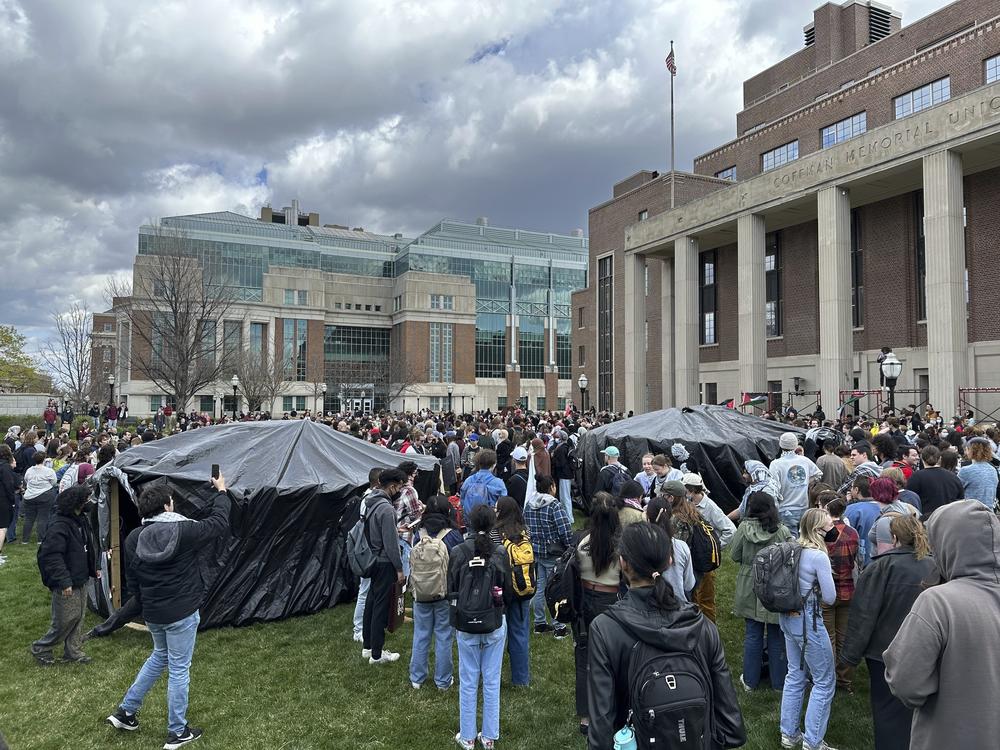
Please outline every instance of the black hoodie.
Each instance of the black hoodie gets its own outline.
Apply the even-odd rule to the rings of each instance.
[[[631,588],[626,596],[592,621],[589,631],[589,718],[588,747],[592,750],[605,750],[613,745],[613,734],[625,724],[629,706],[628,667],[632,649],[637,641],[610,615],[611,611],[629,623],[629,627],[643,642],[660,649],[681,652],[700,652],[710,673],[714,703],[713,710],[716,740],[712,748],[730,748],[742,746],[747,740],[742,718],[717,627],[690,604],[684,602],[678,610],[664,611],[654,606],[650,600],[652,588]]]

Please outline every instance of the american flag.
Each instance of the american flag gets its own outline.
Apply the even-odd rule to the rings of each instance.
[[[674,52],[672,48],[665,60],[666,66],[672,75],[676,77],[677,71],[675,61]]]

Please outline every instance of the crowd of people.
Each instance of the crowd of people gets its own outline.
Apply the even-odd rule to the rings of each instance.
[[[538,638],[572,639],[575,665],[574,699],[580,730],[593,750],[630,746],[676,747],[691,733],[713,747],[739,747],[747,740],[736,691],[780,692],[780,747],[831,750],[825,739],[836,691],[854,691],[856,666],[866,661],[876,748],[988,747],[1000,736],[1000,719],[987,700],[1000,692],[1000,610],[999,431],[966,416],[945,423],[931,408],[867,419],[789,413],[767,416],[790,423],[770,461],[746,460],[741,504],[727,513],[713,499],[690,449],[699,436],[684,436],[661,452],[626,457],[608,444],[593,487],[579,487],[580,439],[588,430],[624,415],[566,411],[447,414],[285,414],[282,418],[307,418],[403,454],[398,468],[372,470],[349,551],[363,571],[352,625],[364,659],[375,668],[401,659],[387,644],[386,627],[401,601],[413,625],[408,677],[412,689],[458,687],[458,746],[491,750],[500,737],[500,668],[506,658],[515,690],[532,683],[531,641]],[[109,631],[82,632],[85,586],[98,571],[85,517],[93,500],[94,474],[134,445],[212,422],[203,415],[162,415],[127,428],[118,409],[76,438],[45,419],[45,431],[11,428],[0,450],[0,529],[14,543],[20,513],[22,545],[37,533],[40,576],[52,595],[52,626],[30,649],[40,665],[53,663],[53,647],[64,642],[63,660],[85,664],[84,640]],[[143,697],[164,670],[170,670],[168,750],[180,747],[202,735],[187,723],[187,685],[201,590],[184,580],[204,535],[221,534],[225,524],[186,524],[165,488],[147,489],[135,499],[144,522],[126,540],[130,606],[147,621],[155,650],[108,721],[119,730],[135,730]],[[777,551],[793,562],[795,604],[776,606],[761,568]],[[745,622],[742,673],[730,676],[716,621],[729,613]],[[420,496],[414,454],[434,455],[440,462],[439,490]],[[726,556],[738,567],[733,601],[719,601],[714,579]],[[220,477],[216,517],[227,516],[226,486]],[[675,682],[662,690],[653,672]]]

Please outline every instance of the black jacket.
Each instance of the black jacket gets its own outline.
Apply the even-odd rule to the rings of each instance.
[[[12,509],[15,507],[17,489],[20,484],[20,478],[16,475],[14,470],[6,461],[0,464],[0,504],[5,504]]]
[[[596,491],[602,491],[607,492],[613,495],[617,494],[613,488],[616,477],[619,473],[623,474],[625,480],[631,479],[631,476],[622,464],[618,463],[614,464],[607,464],[601,468],[598,474],[598,478]]]
[[[933,557],[917,560],[912,547],[903,547],[890,550],[874,558],[864,569],[856,585],[850,608],[847,633],[840,660],[856,666],[864,657],[883,662],[883,654],[895,636],[922,589],[921,582],[930,577],[935,568]]]
[[[204,597],[205,589],[199,565],[199,553],[216,538],[228,531],[231,504],[228,494],[216,493],[211,511],[207,517],[198,521],[170,516],[175,520],[148,520],[140,527],[132,530],[126,539],[125,550],[128,589],[131,596],[137,596],[142,604],[143,619],[158,624],[168,624],[184,619],[198,610]]]
[[[746,741],[746,734],[736,694],[726,662],[723,646],[716,626],[697,611],[692,604],[683,603],[680,610],[664,612],[650,604],[651,588],[632,588],[624,598],[608,610],[625,619],[643,642],[674,651],[689,652],[700,651],[710,672],[714,702],[716,748],[741,747]],[[605,750],[613,746],[613,734],[625,724],[629,706],[628,668],[631,651],[636,642],[610,614],[604,613],[594,619],[589,630],[589,718],[588,747],[592,750]]]
[[[90,577],[96,577],[97,567],[97,556],[87,518],[83,515],[58,513],[48,526],[45,537],[38,550],[37,559],[43,584],[54,591],[71,587],[79,588],[85,585]]]
[[[19,474],[22,479],[27,469],[34,465],[34,458],[38,449],[33,445],[22,445],[14,455],[16,465],[14,469],[17,474]]]
[[[528,469],[520,469],[513,472],[506,481],[508,495],[516,500],[519,506],[523,511],[526,495],[528,479]]]
[[[570,456],[571,447],[568,441],[562,441],[555,449],[552,453],[552,468],[555,480],[574,478],[574,470]]]

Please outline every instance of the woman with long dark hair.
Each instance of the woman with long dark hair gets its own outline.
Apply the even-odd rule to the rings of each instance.
[[[731,545],[731,559],[740,565],[736,578],[733,613],[745,620],[745,634],[742,672],[740,679],[742,687],[749,691],[758,688],[762,669],[765,636],[768,648],[770,681],[773,689],[779,690],[783,688],[786,671],[784,636],[779,625],[779,616],[765,609],[752,589],[754,559],[759,552],[770,545],[791,540],[791,533],[780,523],[774,498],[766,492],[756,491],[747,498],[746,515],[736,532]]]
[[[680,600],[685,602],[690,601],[690,595],[695,587],[695,580],[690,549],[686,542],[674,537],[672,519],[672,504],[668,497],[658,496],[650,500],[646,508],[646,516],[649,522],[660,527],[666,533],[671,545],[671,558],[667,567],[662,573],[673,589],[675,596]]]
[[[497,520],[491,534],[494,542],[503,546],[507,552],[514,580],[520,580],[522,587],[536,584],[533,551],[520,506],[513,497],[503,496],[498,500],[496,508]],[[520,596],[515,589],[506,610],[507,630],[507,650],[510,662],[512,684],[516,686],[526,686],[530,683],[529,644],[531,622],[530,611],[531,594]],[[525,562],[530,554],[531,562]]]
[[[706,695],[710,717],[700,714],[698,723],[712,731],[712,747],[730,748],[743,746],[746,735],[717,627],[694,607],[679,601],[661,571],[666,568],[670,554],[670,545],[664,530],[652,524],[641,522],[626,526],[621,532],[618,550],[620,568],[630,586],[626,596],[592,621],[589,631],[588,712],[590,720],[588,743],[589,750],[605,750],[612,746],[614,733],[630,720],[642,746],[647,746],[653,731],[668,745],[670,735],[677,742],[677,721],[648,722],[643,715],[630,715],[629,667],[635,650],[640,649],[637,661],[644,662],[648,653],[668,652],[689,655],[703,682],[710,685]],[[688,737],[693,747],[709,746],[701,737]],[[696,722],[681,725],[695,727]]]
[[[576,545],[576,553],[579,566],[582,591],[582,603],[578,609],[579,620],[572,623],[576,677],[575,685],[576,711],[579,718],[581,732],[587,733],[589,724],[588,711],[587,678],[588,648],[587,633],[592,620],[617,601],[620,585],[620,571],[617,552],[618,537],[620,530],[619,510],[613,498],[606,493],[595,493],[586,531]]]

